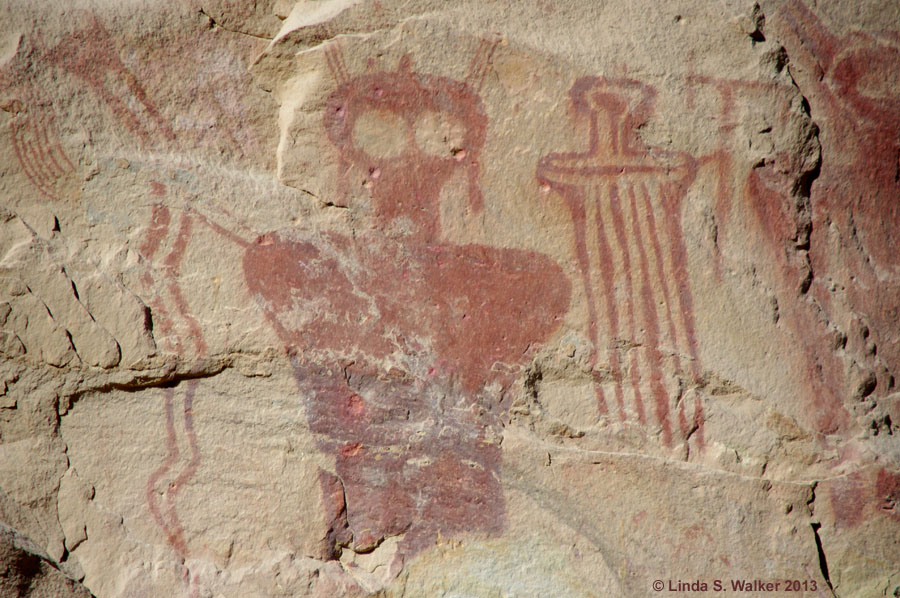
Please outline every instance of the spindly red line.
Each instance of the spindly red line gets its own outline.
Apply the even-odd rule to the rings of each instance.
[[[342,77],[344,81],[349,81],[349,76],[343,58],[342,50],[339,43],[335,42],[334,55]]]
[[[466,79],[468,81],[473,81],[479,69],[479,65],[485,48],[485,40],[480,40],[475,52],[470,63]]]
[[[607,311],[607,319],[609,326],[609,343],[608,352],[611,372],[614,377],[616,398],[619,411],[620,420],[625,422],[624,398],[622,390],[622,378],[617,349],[614,342],[619,333],[618,311],[616,306],[614,294],[615,273],[613,269],[613,259],[600,214],[598,212],[596,219],[598,258],[603,284],[604,293]],[[592,191],[596,194],[598,189],[591,187]]]
[[[203,223],[214,231],[242,247],[247,248],[251,247],[253,243],[244,239],[235,233],[226,229],[220,225],[209,219],[204,215],[198,212],[192,210],[191,213]]]
[[[195,318],[191,315],[186,301],[177,280],[180,273],[180,265],[191,233],[192,219],[186,213],[182,218],[178,234],[172,250],[163,262],[169,270],[168,274],[171,279],[168,286],[169,290],[172,295],[179,313],[187,321],[191,336],[198,354],[203,355],[207,354],[207,346],[200,327]]]
[[[613,226],[621,254],[627,293],[626,300],[626,313],[628,320],[626,334],[629,340],[635,340],[634,294],[630,258],[630,251],[621,210],[618,184],[614,181],[609,184],[609,205],[612,216]],[[633,349],[629,351],[631,363],[630,374],[638,420],[641,425],[645,424],[646,420],[641,387],[641,381],[638,354],[637,349]],[[597,209],[599,214],[601,198],[598,194],[597,201]]]
[[[573,224],[577,259],[586,296],[589,316],[589,330],[593,346],[591,351],[590,362],[592,370],[596,364],[598,348],[597,318],[596,307],[590,273],[589,257],[586,245],[586,217],[583,197],[580,191],[576,192],[574,188],[567,188],[563,196],[566,200]],[[595,393],[598,403],[598,408],[602,415],[609,411],[602,388],[599,383],[595,381]]]
[[[691,358],[691,371],[695,382],[701,382],[701,368],[698,356],[693,311],[693,301],[687,269],[687,252],[681,231],[681,218],[679,201],[680,193],[672,184],[660,185],[660,192],[667,224],[666,231],[672,254],[672,259],[675,277],[678,287],[678,294],[682,323],[687,338],[689,354]]]
[[[479,51],[473,59],[472,65],[470,68],[470,73],[467,79],[476,91],[480,91],[482,87],[489,68],[490,68],[490,62],[494,54],[499,43],[499,39],[492,42],[483,40],[479,44]]]
[[[163,238],[167,233],[170,222],[170,212],[168,208],[161,204],[156,204],[152,207],[151,224],[147,231],[144,241],[139,248],[139,252],[145,259],[149,260],[153,258],[157,251]]]
[[[54,201],[58,199],[54,193],[45,184],[39,177],[35,168],[31,163],[27,155],[23,140],[19,138],[20,127],[13,122],[10,123],[11,134],[11,138],[15,155],[26,176],[35,188],[43,195],[47,198]]]
[[[51,172],[54,179],[59,177],[67,172],[57,161],[53,155],[53,151],[50,142],[46,126],[39,126],[32,120],[32,126],[36,141],[40,135],[43,137],[43,143],[37,144],[44,161],[49,160],[53,167],[52,170],[48,164],[48,168]]]
[[[696,430],[698,448],[702,451],[705,447],[704,426],[704,413],[702,404],[700,398],[696,396],[695,400],[693,424]]]
[[[149,509],[153,518],[166,535],[169,542],[182,557],[186,554],[186,548],[183,538],[183,533],[177,521],[170,523],[161,511],[157,498],[156,485],[174,465],[178,459],[179,455],[175,430],[173,409],[174,389],[167,387],[164,391],[164,406],[166,437],[167,457],[163,464],[153,472],[147,480],[146,491],[146,496]]]
[[[191,455],[190,459],[187,465],[170,485],[166,493],[167,510],[171,522],[184,549],[184,553],[187,553],[184,537],[183,527],[178,516],[176,502],[177,496],[190,479],[195,475],[201,460],[196,433],[193,424],[193,402],[197,384],[197,381],[188,381],[183,401],[185,430]]]
[[[685,414],[684,403],[683,397],[679,402],[678,417],[679,428],[681,432],[683,439],[687,439],[690,431]]]
[[[661,359],[658,347],[658,318],[650,281],[648,259],[642,243],[638,242],[637,247],[641,273],[641,292],[647,343],[647,356],[650,363],[650,386],[655,399],[657,419],[662,428],[664,446],[671,446],[671,428],[669,420],[669,399],[662,380]],[[633,187],[629,187],[629,191],[633,229],[639,241],[641,237],[635,192]]]
[[[652,249],[656,259],[656,274],[659,280],[664,299],[667,324],[671,342],[677,346],[677,331],[671,308],[671,299],[667,276],[664,267],[664,258],[657,230],[653,206],[645,185],[642,184],[641,190],[647,215],[647,225]],[[681,370],[680,358],[676,351],[674,362],[677,371]]]

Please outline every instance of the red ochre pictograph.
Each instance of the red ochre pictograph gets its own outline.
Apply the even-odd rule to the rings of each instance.
[[[75,171],[75,167],[63,151],[59,138],[55,135],[55,119],[51,114],[41,118],[32,117],[26,114],[12,120],[9,124],[11,144],[17,160],[23,172],[34,187],[44,198],[53,201],[58,201],[60,197],[57,187],[57,181],[67,174]]]
[[[97,16],[91,16],[86,27],[78,30],[55,46],[43,52],[41,59],[79,78],[107,105],[118,121],[124,124],[143,146],[161,138],[170,141],[175,140],[175,134],[134,74],[122,61],[116,48],[116,44],[109,32]]]
[[[900,31],[836,34],[802,1],[793,0],[784,4],[771,19],[787,50],[788,65],[805,95],[800,99],[794,83],[771,80],[752,81],[696,75],[687,77],[688,104],[697,90],[711,87],[718,97],[721,149],[695,159],[701,168],[713,164],[719,178],[714,211],[719,242],[738,232],[728,227],[730,207],[743,202],[750,208],[752,219],[740,221],[765,241],[757,246],[775,270],[780,322],[800,341],[810,425],[824,435],[848,429],[854,422],[844,402],[847,391],[846,365],[834,348],[835,324],[841,326],[847,308],[859,319],[877,348],[877,357],[886,367],[874,368],[877,384],[867,392],[883,396],[894,392],[893,364],[900,363],[900,343],[892,333],[900,303],[900,254],[896,250],[900,225],[900,92],[894,84],[900,77]],[[807,111],[818,129],[822,160],[815,172],[802,175],[815,178],[798,210],[799,157],[784,152],[752,167],[744,177],[730,150],[738,141],[739,102],[745,106],[774,100],[780,109],[768,115],[774,128],[787,127],[798,110]]]
[[[89,16],[87,26],[79,29],[52,48],[45,47],[38,36],[30,40],[33,46],[30,60],[55,67],[80,79],[110,108],[117,121],[123,123],[143,146],[158,141],[172,141],[176,136],[131,70],[126,67],[119,57],[114,41],[97,16]],[[9,124],[11,146],[22,171],[42,197],[51,201],[61,200],[58,181],[77,170],[63,148],[57,132],[56,116],[52,108],[40,96],[40,86],[34,79],[33,73],[21,70],[0,74],[0,83],[5,87],[21,87],[17,97],[3,107],[15,115]]]
[[[553,336],[569,307],[570,283],[559,265],[541,253],[475,244],[457,245],[442,241],[439,214],[440,193],[455,174],[465,182],[470,209],[481,210],[480,167],[488,120],[477,91],[495,44],[482,42],[466,82],[415,72],[407,56],[394,71],[348,76],[338,45],[327,41],[324,53],[337,85],[324,107],[323,131],[338,152],[342,190],[362,179],[371,201],[372,225],[352,235],[296,228],[257,235],[232,231],[188,207],[175,222],[171,209],[157,205],[140,251],[149,264],[168,238],[174,238],[158,272],[165,284],[168,301],[150,300],[155,316],[171,331],[172,349],[179,355],[205,355],[208,349],[178,283],[179,269],[193,226],[204,226],[243,248],[243,279],[289,357],[318,447],[335,457],[335,471],[321,473],[322,494],[334,519],[328,539],[330,558],[349,545],[359,550],[373,548],[385,537],[402,535],[401,555],[407,559],[441,537],[499,533],[505,525],[505,504],[500,481],[499,428],[508,403],[508,388],[541,345]],[[193,426],[192,404],[195,386],[189,383],[183,403],[188,455],[180,457],[175,439],[173,391],[164,390],[168,457],[146,483],[151,513],[178,554],[187,558],[191,548],[177,513],[177,492],[192,477],[201,461]],[[372,143],[367,130],[390,122],[390,144]],[[429,134],[436,128],[450,132],[451,144],[434,144]],[[168,484],[177,463],[187,462],[180,474]]]
[[[697,89],[712,88],[718,94],[721,149],[696,158],[700,169],[711,164],[715,169],[718,182],[714,207],[718,244],[725,244],[727,237],[739,232],[728,226],[730,212],[735,202],[746,203],[751,217],[742,221],[745,227],[739,234],[756,233],[763,242],[757,246],[773,269],[775,291],[778,302],[779,320],[804,347],[797,357],[801,362],[804,392],[802,399],[809,407],[809,424],[820,433],[831,433],[849,425],[848,413],[842,404],[843,387],[842,366],[831,348],[830,336],[832,332],[822,318],[820,306],[830,307],[830,299],[813,287],[811,294],[814,302],[804,300],[804,295],[809,289],[810,276],[808,211],[798,209],[796,194],[798,159],[783,152],[753,166],[741,179],[740,167],[726,148],[738,142],[736,97],[749,105],[756,101],[773,103],[780,108],[770,116],[777,128],[788,127],[796,107],[796,90],[782,83],[718,78],[694,75],[687,79],[689,98]],[[722,278],[721,252],[714,255],[717,277]]]
[[[687,254],[681,231],[681,206],[684,193],[695,177],[696,165],[691,155],[643,147],[635,131],[651,114],[656,91],[634,80],[587,77],[578,80],[569,92],[574,109],[589,122],[587,151],[551,154],[541,159],[537,171],[538,181],[561,194],[572,218],[577,260],[588,305],[589,327],[593,347],[592,365],[597,367],[601,352],[607,357],[613,395],[608,398],[602,373],[595,368],[595,391],[600,412],[612,412],[621,422],[635,420],[642,426],[657,426],[663,446],[671,446],[676,437],[686,441],[694,435],[698,446],[703,448],[703,409],[698,397],[689,408],[668,389],[663,376],[663,361],[670,359],[677,372],[699,383],[702,370],[696,344],[692,296],[687,269]],[[601,347],[601,333],[607,337],[606,347]]]
[[[174,130],[132,70],[121,59],[117,43],[98,16],[77,10],[74,18],[82,24],[70,35],[52,47],[45,47],[37,34],[30,41],[34,47],[28,54],[30,61],[49,65],[65,77],[71,76],[108,109],[113,117],[111,127],[123,126],[140,147],[173,154],[179,147]],[[182,358],[202,358],[209,353],[203,332],[192,314],[178,281],[185,250],[192,236],[194,218],[184,215],[178,220],[164,204],[156,204],[139,251],[148,267],[141,278],[162,348]],[[195,597],[199,591],[197,579],[184,563],[191,554],[190,541],[178,512],[178,495],[191,483],[203,461],[194,424],[194,402],[197,380],[168,385],[162,390],[166,458],[148,477],[145,492],[149,513],[183,563],[182,572],[187,593]],[[56,137],[54,113],[40,98],[40,86],[26,68],[2,73],[2,82],[6,87],[20,89],[19,98],[3,108],[16,114],[10,125],[12,147],[23,172],[44,198],[58,201],[57,179],[76,170]],[[168,195],[166,186],[153,180],[150,195],[161,197]],[[182,40],[187,48],[196,40]]]
[[[146,479],[145,496],[150,514],[184,565],[181,574],[188,595],[195,597],[199,595],[198,575],[193,576],[184,561],[191,555],[177,506],[177,496],[194,477],[202,461],[194,420],[193,404],[198,384],[196,380],[189,380],[183,385],[171,385],[163,389],[166,460]],[[204,337],[197,322],[191,315],[178,282],[182,259],[191,233],[192,219],[183,218],[176,232],[172,248],[163,258],[160,275],[165,282],[165,290],[170,302],[174,304],[174,314],[167,309],[163,296],[155,293],[148,301],[165,348],[181,358],[188,356],[202,357],[208,353]],[[138,252],[149,262],[157,255],[171,223],[170,209],[157,204],[153,209],[151,222]],[[141,279],[148,293],[154,289],[154,278],[148,270]],[[186,447],[184,454],[178,439],[177,422],[183,425]],[[156,182],[153,190],[158,194],[165,193],[163,186]],[[180,402],[176,397],[176,391],[184,389]],[[182,337],[189,339],[190,350],[186,347]]]
[[[802,83],[813,113],[824,132],[821,171],[812,188],[812,241],[810,245],[810,259],[814,272],[828,273],[846,285],[847,299],[853,311],[862,314],[877,346],[878,356],[893,370],[900,361],[900,340],[895,333],[900,298],[900,124],[900,32],[895,29],[876,32],[853,32],[839,36],[804,4],[796,0],[786,4],[779,13],[784,37],[792,58],[805,72]],[[897,372],[879,374],[875,393],[884,395],[896,391],[890,378]],[[827,251],[830,231],[836,231],[845,250],[839,253]],[[816,297],[819,301],[828,302],[827,293],[819,292]],[[842,272],[852,273],[849,279]]]
[[[395,70],[349,75],[337,43],[324,41],[321,49],[337,86],[323,108],[322,131],[337,152],[340,194],[361,183],[370,201],[371,225],[352,236],[297,228],[260,233],[229,230],[190,207],[155,206],[139,250],[148,266],[144,281],[157,330],[173,355],[201,359],[210,352],[180,284],[181,264],[194,231],[202,226],[243,248],[243,280],[288,356],[319,448],[336,458],[334,472],[321,472],[322,493],[332,525],[328,540],[332,557],[346,544],[362,550],[391,535],[404,534],[403,553],[408,558],[439,536],[501,532],[506,516],[500,480],[500,451],[493,436],[506,408],[505,390],[541,343],[552,337],[569,306],[570,283],[557,264],[541,253],[476,245],[454,245],[442,240],[439,213],[440,192],[452,181],[464,180],[470,210],[480,210],[483,200],[479,179],[488,120],[478,92],[496,44],[481,43],[465,81],[416,72],[407,58]],[[574,110],[589,122],[586,150],[547,155],[537,167],[538,180],[561,196],[571,215],[580,280],[587,303],[598,409],[654,430],[665,447],[690,440],[703,450],[705,417],[699,399],[692,406],[664,371],[675,371],[682,382],[699,384],[703,369],[699,358],[681,217],[683,199],[699,168],[713,162],[720,178],[715,211],[722,224],[730,202],[747,198],[782,273],[782,292],[794,291],[805,266],[789,259],[780,246],[794,243],[801,223],[790,221],[790,198],[775,163],[753,169],[741,186],[729,147],[737,95],[780,93],[776,84],[695,77],[687,85],[713,85],[720,95],[723,142],[720,151],[699,157],[642,146],[635,132],[653,113],[655,90],[633,79],[581,78],[570,90]],[[811,98],[829,109],[824,125],[841,154],[826,153],[813,193],[813,236],[833,218],[848,238],[858,235],[861,284],[850,290],[851,300],[877,323],[888,321],[897,300],[863,290],[897,262],[889,226],[896,220],[900,141],[896,91],[875,96],[878,81],[896,80],[898,35],[836,37],[800,2],[789,2],[780,14],[794,40],[790,55],[823,75]],[[172,144],[176,134],[122,60],[104,27],[98,22],[44,54],[85,81],[143,146]],[[147,480],[146,497],[150,514],[182,560],[197,552],[178,514],[178,496],[203,464],[195,427],[196,380],[162,389],[167,457]],[[51,177],[71,166],[50,133],[19,119],[12,132],[23,170],[42,193],[52,192]],[[822,433],[844,426],[848,417],[838,397],[840,369],[829,354],[809,349],[810,405]],[[808,346],[827,346],[816,312],[786,301],[781,314]],[[826,272],[829,262],[811,247],[813,265]],[[176,194],[154,181],[150,193],[161,198]],[[197,581],[184,566],[185,583],[197,594]],[[428,134],[436,128],[449,133],[441,144]],[[91,55],[99,56],[100,76],[88,68]],[[810,291],[828,311],[828,299],[814,288]],[[896,486],[884,473],[874,486]],[[867,193],[848,193],[848,185]]]
[[[75,167],[64,151],[57,133],[56,115],[51,105],[40,99],[34,75],[16,63],[0,72],[0,88],[4,96],[0,109],[13,115],[9,122],[9,144],[22,172],[44,200],[60,201],[59,181],[64,177],[75,171]]]

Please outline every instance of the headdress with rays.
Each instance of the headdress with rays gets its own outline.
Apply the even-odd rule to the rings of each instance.
[[[376,217],[388,221],[400,215],[413,216],[431,233],[437,233],[437,202],[441,187],[452,172],[463,169],[467,176],[469,208],[479,211],[483,203],[480,185],[480,153],[484,145],[487,120],[479,92],[489,69],[489,64],[499,40],[481,40],[464,81],[415,72],[409,55],[402,56],[395,70],[374,72],[374,63],[371,59],[366,73],[350,77],[338,41],[325,43],[323,50],[326,64],[337,86],[327,101],[324,123],[328,138],[338,150],[343,164],[356,166],[372,175],[371,185]],[[357,132],[361,119],[378,114],[387,122],[382,127],[385,136],[392,136],[395,142],[389,155],[375,155],[362,146]],[[439,129],[445,132],[437,142],[427,133]]]

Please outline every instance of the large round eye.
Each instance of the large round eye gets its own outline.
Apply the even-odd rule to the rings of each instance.
[[[353,139],[357,148],[374,158],[396,158],[407,151],[409,128],[405,120],[399,115],[391,111],[374,109],[365,112],[355,119],[353,130]]]
[[[428,154],[441,157],[459,157],[463,155],[466,130],[465,124],[458,119],[444,113],[433,111],[427,111],[417,118],[414,125],[415,140],[420,150]]]
[[[892,48],[883,48],[878,51],[873,50],[870,55],[860,55],[859,65],[855,65],[861,73],[856,83],[856,87],[862,95],[875,99],[886,98],[895,98],[900,90],[900,51]]]

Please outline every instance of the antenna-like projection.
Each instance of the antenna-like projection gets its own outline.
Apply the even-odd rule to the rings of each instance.
[[[398,63],[397,70],[398,73],[411,73],[413,65],[412,57],[410,53],[405,53],[400,59]]]
[[[336,84],[339,86],[347,83],[349,79],[340,44],[338,41],[332,38],[330,30],[327,26],[321,25],[321,38],[331,40],[323,44],[324,54],[328,68]]]
[[[481,39],[470,64],[469,70],[465,80],[477,93],[482,88],[484,80],[490,67],[490,62],[497,46],[501,41],[499,36],[495,36],[491,39]]]

